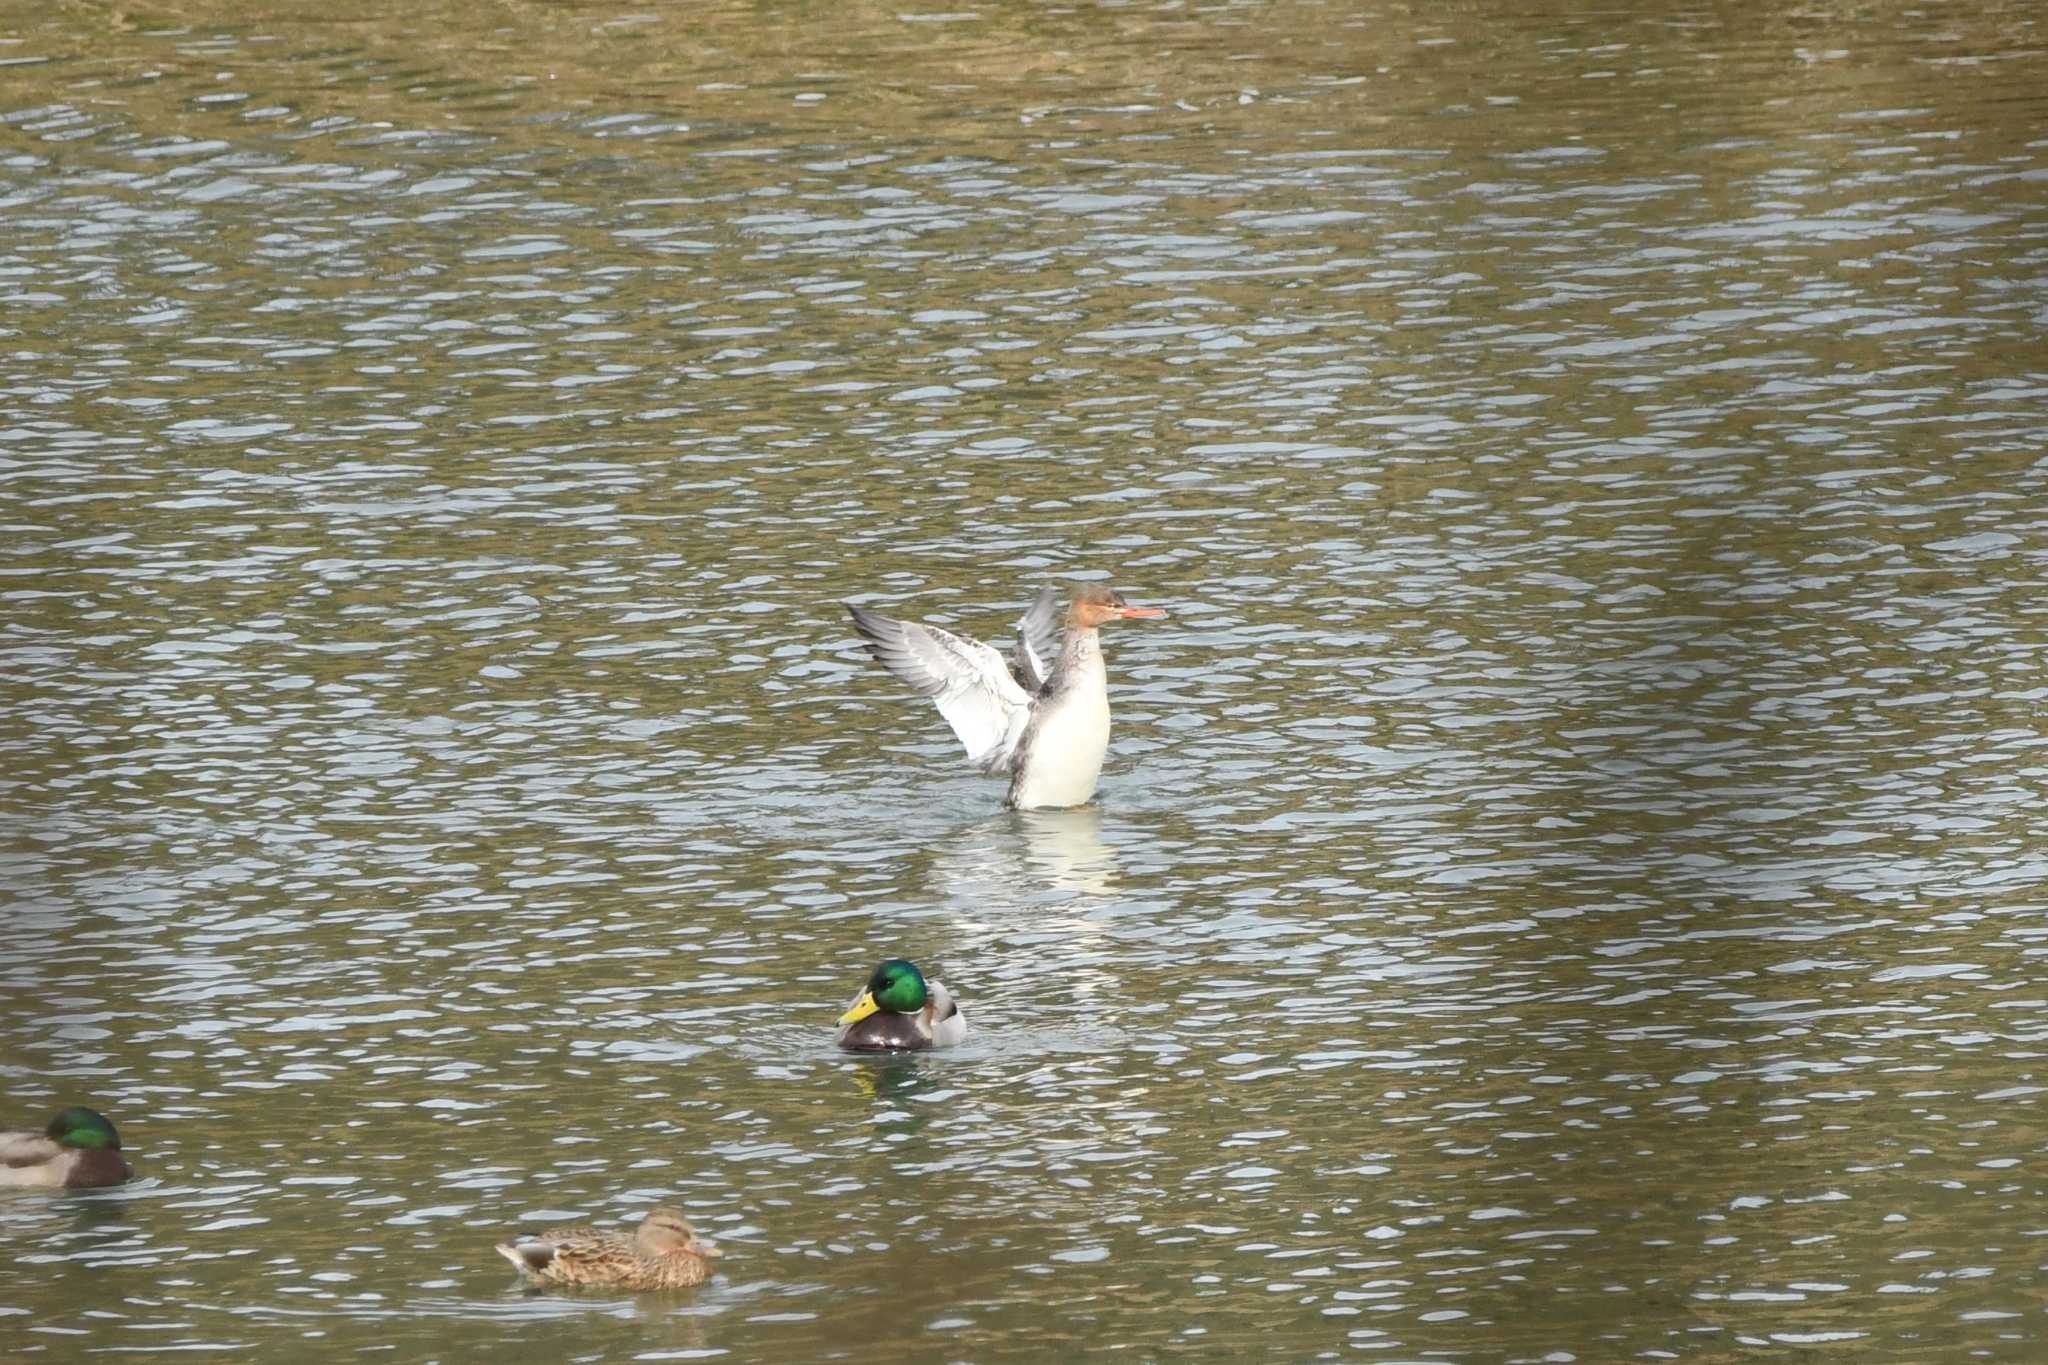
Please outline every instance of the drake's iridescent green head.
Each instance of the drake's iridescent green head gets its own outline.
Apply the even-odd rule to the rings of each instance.
[[[918,966],[906,959],[889,959],[881,963],[871,975],[862,996],[839,1020],[841,1026],[857,1022],[880,1010],[901,1014],[911,1014],[923,1009],[929,999],[926,981]]]
[[[105,1116],[87,1107],[71,1106],[59,1112],[46,1127],[45,1134],[61,1146],[78,1149],[99,1149],[120,1150],[120,1142],[114,1126]]]

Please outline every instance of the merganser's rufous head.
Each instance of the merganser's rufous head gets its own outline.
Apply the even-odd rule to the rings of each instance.
[[[1164,619],[1168,613],[1158,607],[1134,607],[1129,605],[1120,593],[1099,584],[1084,583],[1075,585],[1069,615],[1070,624],[1080,628],[1092,629],[1116,619]]]

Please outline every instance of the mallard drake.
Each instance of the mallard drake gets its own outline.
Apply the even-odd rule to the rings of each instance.
[[[942,982],[928,982],[916,964],[901,958],[882,961],[839,1021],[838,1047],[857,1052],[890,1052],[920,1050],[956,1045],[964,1039],[967,1027],[965,1017]]]
[[[1108,693],[1098,627],[1115,620],[1164,618],[1160,608],[1130,606],[1121,594],[1097,583],[1075,585],[1062,622],[1057,589],[1044,588],[1020,621],[1014,663],[1008,664],[994,647],[939,628],[897,620],[848,603],[853,622],[873,657],[920,694],[932,698],[980,771],[1011,777],[1005,804],[1020,809],[1069,807],[1087,803],[1094,794],[1111,732]]]
[[[558,1230],[515,1242],[498,1244],[495,1248],[535,1284],[607,1286],[639,1291],[685,1288],[703,1283],[710,1275],[709,1260],[722,1254],[717,1247],[701,1239],[679,1210],[664,1205],[649,1212],[633,1234],[585,1227]]]
[[[40,1134],[32,1131],[0,1132],[0,1186],[56,1188],[84,1188],[117,1185],[129,1180],[133,1172],[120,1153],[120,1142],[113,1124],[99,1112],[82,1106],[70,1106],[58,1112]]]

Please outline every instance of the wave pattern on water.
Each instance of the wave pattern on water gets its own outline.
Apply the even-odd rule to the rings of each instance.
[[[86,1098],[117,1118],[141,1178],[121,1190],[1,1200],[0,1343],[27,1358],[138,1347],[243,1354],[311,1343],[440,1355],[454,1336],[650,1357],[840,1358],[882,1339],[948,1355],[1386,1353],[1598,1360],[1838,1345],[1865,1359],[1922,1360],[1930,1340],[2012,1355],[2037,1341],[2042,909],[2039,600],[2045,539],[2041,147],[2010,132],[2047,89],[2023,13],[1993,2],[1924,25],[1602,17],[1445,10],[1369,26],[1272,3],[1253,27],[1161,14],[832,15],[839,68],[765,44],[755,8],[692,7],[745,60],[714,68],[665,18],[547,9],[484,41],[425,48],[356,17],[323,35],[27,29],[0,47],[0,505],[1,845],[0,1086],[10,1127]],[[1118,725],[1098,807],[1018,816],[851,638],[842,598],[1000,638],[1041,581],[1100,574],[1173,619],[1115,628],[1108,645]],[[712,1285],[676,1301],[519,1294],[490,1243],[572,1220],[624,1224],[675,1201],[727,1251]],[[975,1032],[954,1055],[875,1062],[832,1052],[831,1021],[875,959],[913,955],[961,994]]]

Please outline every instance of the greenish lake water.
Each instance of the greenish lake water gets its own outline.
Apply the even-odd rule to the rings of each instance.
[[[355,5],[279,19],[242,4],[21,8],[0,28],[0,1128],[86,1101],[116,1121],[139,1179],[112,1192],[0,1194],[0,1358],[731,1360],[1327,1359],[1529,1362],[2040,1359],[2048,1236],[2048,840],[2043,591],[2048,572],[2048,41],[2030,5],[1376,9],[1281,2],[1048,9],[1005,1],[949,11],[867,6]],[[941,720],[859,650],[842,599],[1000,641],[1040,584],[1078,574],[1173,614],[1107,635],[1116,732],[1094,807],[1020,816],[963,763]],[[525,1293],[491,1244],[570,1221],[622,1226],[668,1201],[725,1250],[709,1285],[669,1296]],[[832,1021],[877,959],[899,953],[946,980],[973,1022],[956,1053],[882,1062],[835,1053]]]

